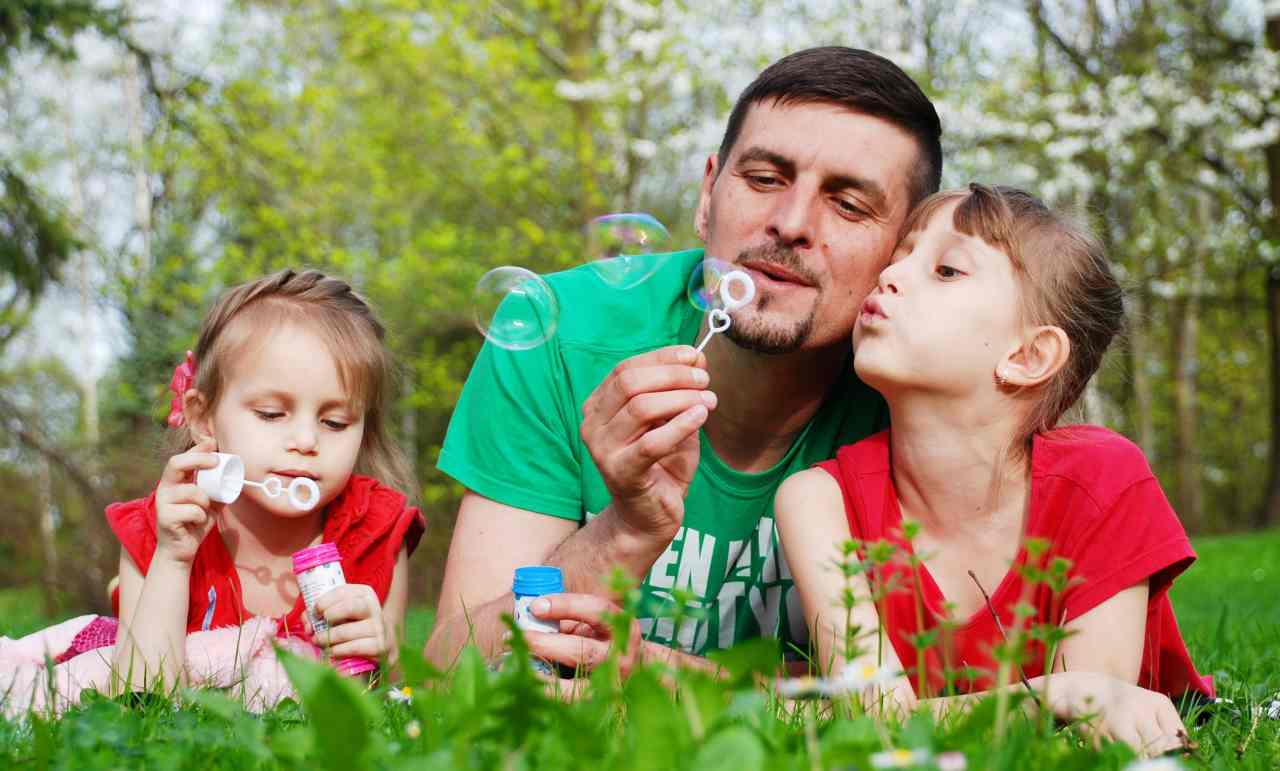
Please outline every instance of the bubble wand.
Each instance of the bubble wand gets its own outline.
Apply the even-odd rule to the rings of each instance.
[[[736,310],[750,303],[754,297],[756,289],[750,275],[740,270],[730,270],[721,278],[718,287],[718,293],[724,307],[711,309],[708,315],[708,331],[702,340],[695,348],[695,352],[701,352],[715,334],[727,332],[733,322],[728,312]],[[732,288],[735,284],[741,286],[741,297],[735,297]]]
[[[246,485],[261,488],[268,497],[275,498],[285,495],[291,506],[302,511],[308,511],[314,508],[320,496],[319,487],[315,481],[306,477],[294,477],[287,487],[278,477],[269,477],[261,482],[246,480],[243,460],[237,455],[215,452],[220,464],[216,468],[200,470],[197,474],[197,484],[214,502],[231,503],[237,500]]]

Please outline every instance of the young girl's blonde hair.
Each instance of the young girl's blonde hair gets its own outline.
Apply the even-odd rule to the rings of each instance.
[[[966,188],[939,192],[924,200],[904,221],[902,236],[923,228],[934,214],[948,204],[960,201],[953,214],[953,226],[958,232],[977,237],[1009,256],[1020,288],[1020,309],[1024,324],[1056,326],[1064,330],[1071,344],[1067,363],[1052,378],[1040,386],[1038,396],[1015,439],[1014,447],[1024,447],[1033,435],[1053,429],[1066,411],[1073,406],[1098,368],[1112,339],[1124,329],[1123,291],[1113,273],[1102,245],[1086,224],[1066,214],[1053,211],[1033,195],[1015,188],[972,183]]]
[[[354,472],[368,475],[414,498],[416,489],[404,454],[387,433],[385,419],[394,381],[392,359],[384,343],[385,331],[366,300],[346,282],[313,270],[297,272],[289,268],[269,276],[233,287],[221,295],[204,317],[195,351],[196,371],[193,387],[203,396],[202,410],[215,410],[223,394],[230,363],[274,330],[288,323],[300,324],[320,337],[336,361],[341,384],[364,419],[363,437]],[[188,448],[194,444],[188,425],[179,428],[181,445]]]

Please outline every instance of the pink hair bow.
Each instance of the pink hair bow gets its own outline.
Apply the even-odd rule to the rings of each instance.
[[[169,385],[174,394],[171,403],[171,409],[167,419],[168,426],[176,428],[182,426],[186,423],[183,408],[183,397],[187,390],[193,386],[196,372],[196,361],[192,351],[187,351],[185,359],[175,369]]]

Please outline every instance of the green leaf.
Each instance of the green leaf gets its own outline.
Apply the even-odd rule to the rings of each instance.
[[[371,725],[377,717],[378,711],[371,699],[352,679],[341,676],[330,666],[301,658],[279,649],[280,660],[299,695],[302,704],[310,720],[316,758],[321,765],[336,769],[347,769],[361,766],[362,755],[369,744]]]
[[[764,747],[758,736],[751,730],[743,726],[737,725],[715,734],[700,748],[690,766],[701,771],[752,771],[765,768],[766,755]]]

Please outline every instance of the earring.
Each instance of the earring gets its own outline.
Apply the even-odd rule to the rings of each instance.
[[[996,382],[998,386],[1003,388],[1008,385],[1008,381],[1006,376],[1003,370],[998,370],[996,373]]]

